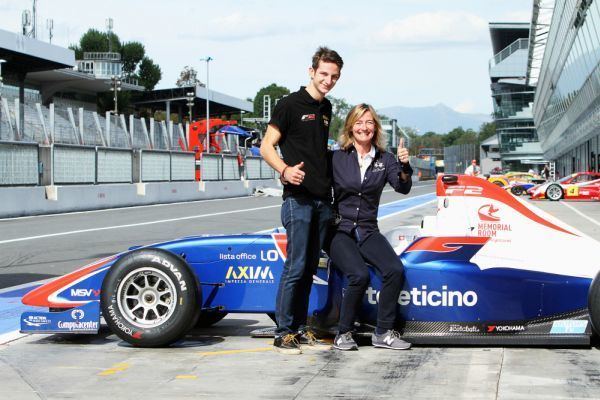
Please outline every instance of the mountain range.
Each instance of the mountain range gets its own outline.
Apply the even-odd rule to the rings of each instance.
[[[397,120],[398,126],[416,128],[422,134],[431,131],[442,134],[444,134],[459,126],[465,129],[472,129],[478,132],[481,125],[486,122],[491,122],[491,116],[486,114],[480,114],[460,113],[441,103],[432,106],[424,107],[408,107],[400,106],[388,107],[377,110],[379,114]]]

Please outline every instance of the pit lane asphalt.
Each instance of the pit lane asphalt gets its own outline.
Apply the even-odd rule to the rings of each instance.
[[[194,330],[182,341],[167,349],[136,349],[124,343],[105,329],[97,336],[32,335],[0,346],[0,398],[22,399],[55,398],[111,398],[115,399],[214,398],[318,399],[325,398],[424,398],[522,399],[600,398],[600,352],[597,347],[556,349],[534,348],[476,348],[419,346],[405,352],[396,352],[364,346],[357,352],[308,351],[299,356],[284,356],[272,351],[270,340],[249,338],[250,330],[273,325],[269,318],[261,314],[229,315],[212,328]],[[10,266],[14,272],[25,269],[29,278],[34,274],[44,275],[50,266],[54,266],[53,273],[60,274],[105,252],[113,252],[134,244],[147,243],[198,233],[224,233],[267,229],[279,225],[279,208],[231,215],[232,221],[209,217],[182,222],[151,225],[36,239],[0,245],[3,257],[7,257],[6,250],[14,246],[23,253],[43,247],[34,257]],[[227,209],[226,200],[214,204],[196,203],[179,213],[176,206],[165,206],[148,209],[115,210],[104,213],[46,217],[26,222],[30,229],[22,228],[19,234],[6,235],[4,225],[0,225],[1,240],[94,227],[130,224],[135,222],[202,214]],[[560,203],[534,202],[537,206],[600,241],[600,227]],[[433,215],[436,206],[429,204],[383,221],[380,225],[384,231],[398,224],[419,224],[422,214]],[[600,203],[568,203],[595,221],[600,221]],[[280,198],[245,199],[244,206],[257,207],[280,204]],[[387,192],[381,202],[387,202],[403,197]],[[54,260],[62,251],[55,247],[76,253]],[[543,246],[543,238],[532,238],[532,246]],[[434,189],[430,186],[414,193],[421,194]],[[18,220],[0,222],[14,224]]]

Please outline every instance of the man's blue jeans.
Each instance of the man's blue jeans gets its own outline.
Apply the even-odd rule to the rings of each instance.
[[[316,272],[320,256],[320,251],[327,235],[333,213],[329,204],[325,201],[303,196],[290,196],[285,199],[281,209],[281,217],[283,225],[287,232],[287,255],[280,281],[276,301],[276,317],[278,326],[276,332],[278,336],[298,332],[306,327],[310,291],[312,286],[313,276]]]

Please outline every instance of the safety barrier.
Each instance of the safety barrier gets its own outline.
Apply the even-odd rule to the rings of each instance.
[[[195,154],[192,152],[185,152],[171,151],[171,181],[191,181],[195,180]]]
[[[96,182],[96,147],[73,145],[53,145],[52,171],[53,173],[53,182],[56,184],[92,184]]]
[[[279,176],[266,162],[262,157],[254,157],[250,156],[245,158],[245,179],[251,180],[256,179],[273,179]]]
[[[171,177],[171,167],[170,154],[168,151],[154,150],[150,151],[140,150],[139,152],[141,159],[141,182],[152,182],[169,181]]]
[[[240,168],[237,157],[236,155],[222,154],[203,154],[201,161],[202,181],[229,180],[240,180]]]
[[[0,186],[27,185],[37,185],[39,181],[38,162],[39,164],[38,143],[8,142],[0,142]]]
[[[129,183],[133,182],[133,172],[132,168],[133,162],[133,155],[130,150],[117,148],[97,148],[97,176],[96,183]]]

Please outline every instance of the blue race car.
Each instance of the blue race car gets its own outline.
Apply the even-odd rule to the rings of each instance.
[[[403,338],[413,343],[538,345],[536,344],[587,345],[594,331],[600,332],[600,280],[596,278],[600,267],[600,243],[536,208],[517,199],[498,186],[477,177],[446,175],[437,180],[438,211],[436,216],[424,217],[421,228],[397,228],[386,235],[405,266],[406,282],[398,300],[398,311],[402,321]],[[100,260],[33,290],[23,297],[23,303],[45,309],[22,313],[21,331],[31,333],[97,333],[101,315],[112,331],[125,341],[140,347],[164,346],[180,340],[192,326],[209,326],[230,313],[274,313],[276,291],[286,254],[286,234],[277,232],[269,234],[190,237],[133,249]],[[345,279],[324,257],[314,278],[309,310],[312,326],[323,332],[335,332]],[[381,280],[372,272],[370,286],[365,294],[359,318],[363,326],[374,326]],[[543,238],[546,249],[568,248],[569,252],[551,252],[531,247],[531,238]]]

